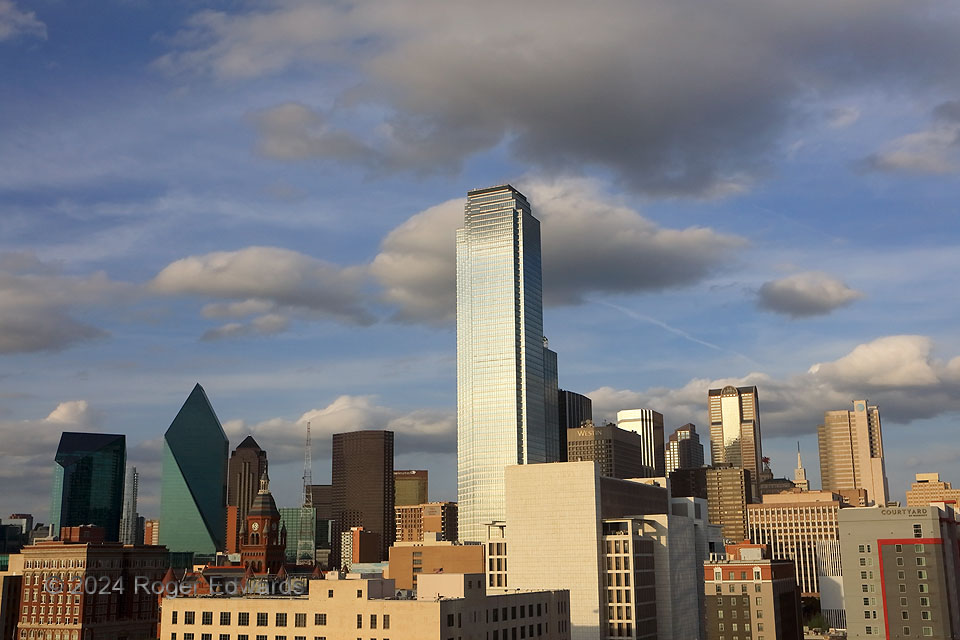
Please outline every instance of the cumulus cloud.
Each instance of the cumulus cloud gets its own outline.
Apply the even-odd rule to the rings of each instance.
[[[53,461],[63,431],[100,431],[101,414],[90,406],[86,400],[73,400],[59,403],[46,417],[32,420],[0,420],[0,449],[3,453],[4,464],[0,467],[0,481],[7,489],[0,498],[0,513],[31,512],[38,516],[47,512],[49,506],[51,473]]]
[[[796,317],[823,315],[863,297],[864,294],[849,287],[837,278],[821,272],[804,272],[764,283],[757,292],[757,303],[760,308]]]
[[[595,180],[569,179],[557,181],[532,180],[518,186],[531,201],[536,216],[541,220],[545,304],[580,304],[590,294],[653,291],[693,284],[732,261],[735,251],[747,245],[743,238],[700,227],[673,229],[662,228],[630,207],[604,194]],[[403,321],[448,322],[455,314],[455,230],[463,224],[463,199],[454,199],[417,213],[387,235],[369,270],[384,288],[386,300],[400,307],[396,317]]]
[[[110,280],[103,271],[83,276],[63,275],[57,265],[44,263],[30,253],[0,254],[0,353],[22,353],[49,350],[60,350],[79,342],[107,335],[105,331],[75,318],[75,311],[83,307],[122,297],[129,293],[131,286]]]
[[[43,39],[47,39],[47,32],[46,25],[36,17],[35,12],[19,10],[13,0],[0,0],[0,42],[13,39],[19,36],[28,36]]]
[[[319,457],[328,457],[331,438],[334,433],[371,429],[387,429],[395,432],[395,449],[398,455],[414,453],[453,453],[456,449],[456,420],[454,410],[424,409],[404,411],[378,405],[373,396],[341,395],[327,406],[306,411],[296,420],[279,417],[248,425],[244,420],[231,420],[222,424],[231,442],[239,442],[248,435],[252,435],[261,447],[268,451],[271,463],[278,464],[302,460],[306,424],[310,421],[315,455]]]
[[[193,295],[224,299],[228,302],[207,304],[202,313],[210,318],[241,317],[256,314],[262,314],[250,323],[229,323],[206,335],[207,340],[242,335],[277,333],[285,328],[288,314],[294,313],[331,318],[353,324],[370,324],[374,319],[363,306],[362,291],[364,272],[362,268],[343,268],[291,250],[273,247],[250,247],[236,251],[217,252],[180,259],[163,268],[149,284],[150,290],[167,295]]]
[[[882,419],[888,423],[903,424],[960,410],[960,356],[945,363],[933,357],[933,341],[926,336],[898,335],[883,337],[857,346],[849,353],[833,361],[813,364],[807,371],[780,378],[757,372],[739,378],[693,379],[681,388],[656,387],[641,391],[602,387],[587,394],[593,399],[595,417],[608,417],[625,408],[649,407],[662,411],[671,423],[681,424],[688,421],[707,428],[706,406],[707,390],[728,385],[758,387],[764,437],[792,436],[813,433],[822,421],[824,411],[849,408],[853,399],[866,399],[880,406]]]
[[[882,150],[870,155],[861,162],[862,166],[869,170],[929,174],[944,174],[957,172],[960,168],[958,160],[960,153],[960,100],[942,103],[933,110],[931,125],[926,129],[899,137],[887,143]]]
[[[655,194],[709,195],[744,176],[760,176],[785,129],[820,96],[860,89],[884,89],[893,79],[920,92],[956,79],[960,57],[957,15],[941,2],[922,0],[922,6],[898,0],[806,1],[735,0],[720,4],[703,0],[611,1],[600,10],[590,4],[562,1],[460,3],[426,0],[413,12],[404,1],[320,3],[293,0],[262,5],[240,14],[212,11],[198,12],[170,42],[171,50],[155,64],[170,72],[198,72],[226,79],[240,79],[292,69],[320,71],[330,64],[355,72],[360,82],[339,95],[328,112],[301,105],[280,105],[278,126],[261,127],[261,149],[286,158],[320,157],[365,163],[388,169],[451,171],[471,155],[505,143],[517,159],[548,170],[606,169],[634,189]],[[339,116],[362,103],[385,115],[374,127],[352,128]]]

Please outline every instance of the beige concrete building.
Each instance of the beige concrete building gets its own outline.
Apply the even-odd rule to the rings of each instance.
[[[357,637],[397,640],[446,640],[451,637],[466,640],[512,640],[519,637],[564,640],[570,639],[569,598],[567,591],[515,591],[508,594],[487,594],[483,574],[426,574],[422,575],[417,599],[397,599],[395,581],[381,578],[369,579],[351,573],[342,578],[331,572],[326,578],[308,581],[308,593],[295,595],[216,597],[184,597],[164,599],[162,609],[160,640],[202,640],[207,636],[221,640],[289,639],[352,640]]]
[[[748,538],[748,518],[747,505],[753,502],[753,486],[749,470],[731,467],[718,467],[705,470],[709,522],[721,527],[723,538],[733,542],[741,542]]]
[[[441,540],[454,541],[458,540],[457,529],[458,508],[456,502],[435,502],[423,504],[400,506],[395,507],[396,517],[396,542],[418,542],[423,540],[431,534],[436,533]]]
[[[935,502],[952,502],[956,504],[960,503],[960,489],[952,489],[951,483],[940,480],[939,473],[918,473],[915,477],[916,481],[911,485],[911,489],[906,492],[907,506],[925,506]]]
[[[866,400],[855,400],[853,404],[853,410],[827,411],[824,416],[824,423],[818,426],[818,441],[820,461],[821,489],[841,493],[845,491],[862,489],[866,491],[866,504],[886,506],[889,494],[885,468],[880,417],[878,407],[869,405]]]
[[[704,564],[707,640],[730,640],[734,638],[761,640],[803,640],[800,598],[794,574],[794,565],[791,561],[769,559],[762,545],[730,545],[725,555],[719,555]]]
[[[646,444],[642,435],[634,431],[621,428],[611,423],[601,426],[594,425],[592,421],[587,421],[579,427],[567,431],[567,458],[569,462],[596,461],[600,468],[600,475],[622,479],[629,478],[652,477],[656,475],[654,467],[648,464],[645,455]]]
[[[749,471],[753,495],[759,495],[762,466],[762,453],[758,396],[757,386],[741,387],[727,386],[720,389],[712,389],[708,391],[708,412],[710,424],[711,462],[713,466],[728,464],[735,468],[741,468]]]
[[[960,637],[960,592],[957,585],[960,542],[958,531],[960,525],[952,504],[941,503],[903,508],[879,507],[841,510],[839,517],[843,583],[847,636],[851,640],[928,638],[949,639]]]
[[[417,589],[419,575],[438,573],[472,574],[485,572],[484,555],[484,546],[479,544],[459,544],[455,542],[429,539],[418,542],[398,542],[389,549],[389,566],[383,577],[394,580],[398,589]]]
[[[395,500],[395,506],[415,506],[429,502],[428,492],[429,482],[429,475],[428,470],[394,470]]]
[[[802,597],[819,597],[819,586],[817,572],[817,542],[839,540],[838,515],[842,501],[840,495],[827,491],[812,491],[802,492],[798,489],[794,492],[763,496],[763,504],[748,504],[749,538],[753,543],[767,545],[774,560],[792,560],[796,565],[796,577]]]

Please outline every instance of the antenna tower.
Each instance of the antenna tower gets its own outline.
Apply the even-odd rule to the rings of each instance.
[[[312,457],[311,424],[308,420],[306,427],[306,433],[303,480],[303,502],[299,516],[299,528],[297,542],[297,555],[296,560],[298,565],[315,565],[316,555],[315,532],[316,526],[316,512],[312,503]]]

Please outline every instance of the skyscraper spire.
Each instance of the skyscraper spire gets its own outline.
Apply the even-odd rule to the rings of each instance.
[[[794,480],[795,486],[803,491],[809,491],[809,482],[806,477],[806,473],[802,463],[799,440],[797,444],[798,449],[797,454],[797,468],[795,469]]]

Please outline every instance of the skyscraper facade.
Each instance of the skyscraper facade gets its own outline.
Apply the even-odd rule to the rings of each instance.
[[[853,410],[827,411],[824,416],[824,423],[818,426],[818,442],[820,458],[821,486],[823,490],[840,493],[862,489],[866,491],[866,505],[886,506],[888,498],[888,486],[885,469],[880,417],[878,407],[869,405],[866,400],[855,400],[853,404]]]
[[[59,537],[61,528],[92,524],[105,529],[105,539],[114,542],[118,541],[122,514],[126,451],[124,435],[92,433],[63,432],[55,458],[50,511],[51,524],[50,535]]]
[[[703,466],[705,461],[703,447],[694,424],[688,423],[676,429],[674,433],[670,435],[665,454],[666,473],[669,474],[679,469],[694,469]]]
[[[229,548],[239,549],[239,531],[246,518],[249,508],[259,491],[260,478],[268,471],[267,454],[260,447],[252,436],[247,436],[231,454],[228,464],[227,495],[227,507],[237,507],[228,511],[233,521],[232,526],[228,526],[229,533],[234,539],[228,542]]]
[[[644,464],[652,469],[654,478],[666,476],[665,468],[664,427],[663,415],[651,409],[620,410],[617,414],[618,426],[622,429],[638,433],[641,437]]]
[[[568,442],[568,429],[579,427],[584,422],[593,418],[592,411],[592,402],[589,397],[573,392],[560,389],[558,393],[559,442],[561,455],[560,461],[567,462]]]
[[[508,465],[546,462],[559,453],[559,433],[546,427],[545,350],[543,335],[540,223],[532,214],[526,197],[508,184],[468,192],[464,226],[457,233],[457,335],[459,531],[462,540],[485,540],[487,522],[504,520],[504,468]]]
[[[960,489],[953,489],[951,483],[940,480],[939,473],[919,473],[915,475],[916,480],[906,492],[907,506],[912,507],[926,506],[933,502],[946,502],[951,501],[955,504],[960,504]]]
[[[727,386],[720,389],[712,389],[708,391],[708,409],[710,424],[711,456],[712,465],[727,464],[750,471],[753,495],[759,495],[759,485],[762,468],[762,454],[757,386],[741,387]]]
[[[142,544],[142,533],[140,536],[139,519],[137,508],[138,480],[139,476],[135,467],[129,467],[126,471],[124,486],[124,491],[119,541],[125,544]]]
[[[544,376],[544,417],[547,437],[546,441],[548,461],[564,461],[566,451],[560,449],[561,439],[561,429],[559,413],[558,357],[556,352],[548,348],[548,342],[545,337],[543,342]]]
[[[429,475],[428,470],[394,470],[395,494],[395,506],[419,505],[428,502],[429,486]]]
[[[332,444],[332,502],[336,531],[333,544],[338,544],[343,533],[357,527],[378,536],[381,560],[386,560],[395,535],[394,440],[393,431],[367,430],[334,434]],[[335,549],[332,558],[340,558],[339,549]]]
[[[225,548],[227,475],[229,443],[220,423],[202,387],[197,383],[164,435],[161,494],[161,527],[159,541],[172,552],[194,552],[199,554],[210,555]]]

